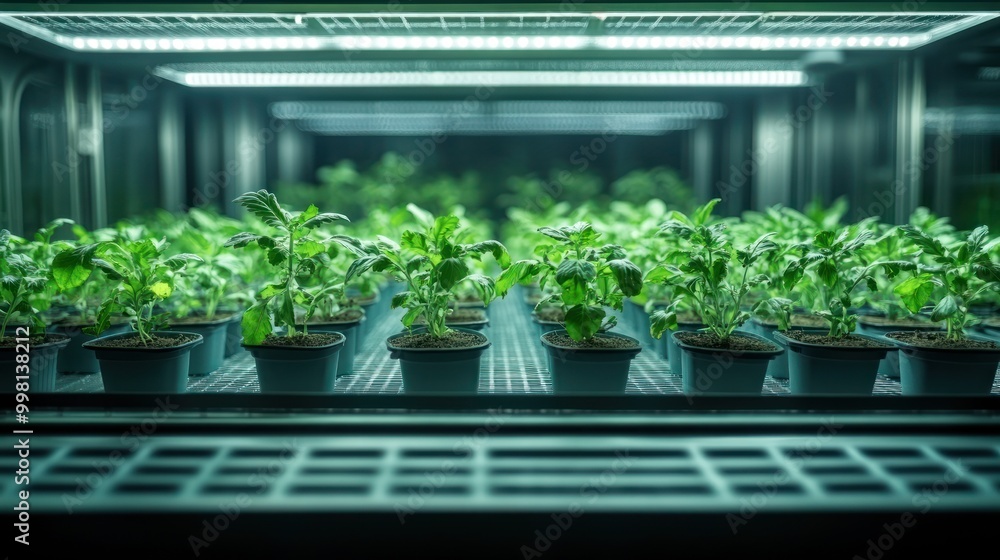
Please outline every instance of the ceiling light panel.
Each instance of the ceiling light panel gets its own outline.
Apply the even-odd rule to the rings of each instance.
[[[867,13],[785,12],[660,12],[563,13],[559,12],[466,13],[456,12],[422,13],[285,14],[81,13],[0,13],[0,23],[73,50],[107,52],[176,52],[350,50],[404,51],[467,50],[678,50],[683,49],[716,50],[913,49],[996,17],[1000,12],[913,13],[893,12]]]

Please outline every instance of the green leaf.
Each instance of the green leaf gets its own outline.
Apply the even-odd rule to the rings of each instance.
[[[819,277],[827,286],[832,287],[836,286],[838,269],[835,263],[828,260],[823,260],[818,263],[816,270]]]
[[[249,192],[242,195],[235,199],[234,202],[242,206],[270,226],[278,228],[287,229],[289,225],[289,218],[288,213],[281,208],[274,194],[262,189],[256,192]]]
[[[642,291],[643,283],[642,272],[636,265],[629,261],[624,259],[616,259],[608,263],[616,279],[619,288],[625,296],[633,296],[637,295]]]
[[[600,329],[606,314],[602,307],[581,305],[575,305],[568,310],[565,317],[565,326],[568,333],[573,340],[580,341],[592,338]]]
[[[345,277],[345,283],[349,283],[353,279],[374,268],[376,272],[384,270],[393,265],[392,261],[383,255],[373,255],[357,258],[349,267]]]
[[[310,258],[323,253],[326,251],[326,247],[322,244],[316,241],[310,239],[306,239],[298,242],[295,246],[295,253],[304,258]]]
[[[931,320],[935,322],[947,319],[953,316],[959,311],[960,305],[960,301],[953,295],[947,295],[939,301],[937,305],[933,309],[931,316]]]
[[[577,260],[565,260],[560,263],[557,269],[555,279],[562,289],[562,300],[568,305],[583,304],[587,298],[588,284],[596,278],[596,270],[593,264],[585,261]]]
[[[52,275],[59,289],[65,291],[79,287],[89,278],[94,268],[93,258],[99,244],[82,245],[74,249],[61,252],[54,257],[52,264]]]
[[[569,237],[562,231],[558,229],[549,227],[540,227],[537,231],[542,234],[549,237],[560,241],[567,242],[569,241]]]
[[[691,220],[694,226],[701,226],[707,223],[715,207],[722,200],[719,198],[715,198],[695,210],[692,215]]]
[[[448,258],[442,260],[436,268],[438,282],[444,290],[449,290],[468,276],[469,272],[467,265],[460,258]]]
[[[458,229],[460,222],[458,217],[453,215],[441,216],[436,219],[430,233],[434,244],[440,247],[443,243],[449,239],[454,232]]]
[[[266,300],[257,303],[244,312],[241,323],[241,327],[244,343],[248,345],[259,345],[273,330],[270,314],[268,310],[268,302],[271,300]]]
[[[496,291],[496,285],[493,279],[488,276],[480,274],[473,274],[467,277],[467,280],[472,282],[476,287],[479,294],[484,303],[488,304],[495,299]]]
[[[400,245],[402,248],[407,249],[422,255],[430,255],[431,251],[428,237],[422,233],[408,230],[402,233]]]
[[[678,327],[676,312],[670,309],[656,311],[650,315],[650,333],[654,338],[659,339],[667,330],[676,330]]]
[[[392,297],[391,302],[391,308],[396,309],[404,306],[416,295],[412,292],[408,291],[404,291],[396,294]]]
[[[300,227],[307,229],[313,229],[322,225],[338,221],[350,221],[346,216],[336,213],[321,213],[303,223]]]
[[[225,247],[242,248],[252,243],[257,242],[261,247],[268,248],[274,246],[274,240],[269,237],[248,232],[241,232],[229,238],[224,245]]]
[[[271,284],[264,287],[258,294],[258,299],[263,300],[269,300],[283,293],[286,288],[284,284]]]
[[[932,274],[923,273],[910,278],[900,284],[894,289],[894,293],[898,296],[908,310],[912,313],[918,313],[932,295],[935,284]]]
[[[496,282],[496,290],[501,296],[505,296],[511,288],[515,285],[523,282],[538,275],[540,271],[541,265],[538,261],[532,260],[522,260],[514,263],[501,273]]]
[[[467,247],[467,251],[474,253],[491,253],[501,268],[506,269],[511,265],[511,259],[505,246],[498,241],[492,240],[488,240],[482,242],[476,243]]]
[[[417,318],[419,318],[423,313],[423,306],[417,306],[408,309],[401,319],[401,323],[407,328],[411,327]]]
[[[434,218],[432,214],[414,204],[407,204],[406,208],[425,229],[431,229],[434,224]]]
[[[283,265],[289,256],[287,248],[283,246],[276,246],[268,250],[267,254],[268,262],[274,266],[279,266]]]
[[[177,271],[185,267],[189,262],[204,262],[202,258],[196,255],[188,253],[184,253],[172,256],[163,261],[163,264],[172,270]]]

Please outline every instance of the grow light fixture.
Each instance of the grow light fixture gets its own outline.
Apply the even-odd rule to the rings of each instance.
[[[592,72],[574,71],[555,72],[533,71],[368,72],[182,72],[162,67],[155,72],[165,78],[191,87],[466,87],[470,88],[489,87],[605,86],[612,87],[703,86],[741,86],[782,87],[807,85],[807,75],[798,70],[698,71],[596,71]]]
[[[392,101],[376,102],[356,101],[308,102],[278,102],[270,106],[271,115],[278,118],[296,121],[299,128],[309,132],[330,135],[428,135],[440,133],[454,135],[550,134],[599,134],[658,135],[675,130],[686,130],[694,127],[698,121],[718,119],[725,115],[725,108],[721,103],[692,101],[684,102],[557,101],[487,101],[471,103],[446,101]]]
[[[2,24],[72,50],[106,52],[183,52],[356,50],[393,51],[447,51],[452,50],[519,51],[592,49],[597,50],[769,50],[870,49],[904,50],[919,47],[996,17],[1000,12],[755,12],[749,11],[649,12],[535,12],[518,7],[519,11],[470,13],[449,11],[414,13],[361,12],[353,13],[159,13],[9,12],[0,14]]]
[[[940,108],[926,108],[923,121],[926,132],[934,134],[951,135],[993,135],[1000,134],[1000,109],[989,106],[964,106],[960,107]]]

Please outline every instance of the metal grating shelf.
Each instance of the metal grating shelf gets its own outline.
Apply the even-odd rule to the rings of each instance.
[[[531,394],[552,392],[551,381],[546,366],[546,356],[531,321],[528,308],[518,300],[518,293],[512,293],[507,299],[497,301],[490,307],[491,326],[484,331],[493,344],[483,356],[479,392],[483,394]],[[384,342],[387,337],[399,331],[400,311],[391,313],[378,324],[370,326],[362,348],[357,349],[355,373],[338,379],[335,389],[336,393],[373,393],[392,394],[403,393],[399,363],[390,359]],[[681,377],[671,373],[668,364],[653,347],[646,346],[632,363],[626,394],[631,395],[645,395],[682,394]],[[243,352],[226,361],[222,368],[214,374],[203,377],[192,377],[188,385],[188,393],[254,393],[259,391],[253,360],[249,353]],[[86,375],[62,375],[57,382],[57,393],[93,393],[103,391],[100,374]],[[897,380],[879,376],[872,394],[877,396],[900,395],[901,387]],[[789,395],[788,381],[767,377],[762,395]],[[637,336],[623,320],[616,332]],[[1000,376],[994,382],[992,394],[1000,396]]]
[[[936,511],[1000,511],[1000,451],[994,438],[897,436],[890,443],[883,437],[860,436],[812,437],[511,436],[500,433],[488,437],[403,435],[387,436],[159,436],[131,445],[124,438],[88,436],[46,436],[32,443],[31,511],[85,513],[148,511],[153,503],[160,513],[214,511],[224,502],[250,497],[254,511],[393,511],[415,493],[423,498],[422,511],[558,511],[568,503],[585,503],[592,511],[705,512],[735,511],[750,497],[764,497],[767,511],[912,511],[921,495],[934,494]],[[12,499],[13,477],[1,481],[0,494]],[[14,456],[2,459],[3,468],[15,470]]]

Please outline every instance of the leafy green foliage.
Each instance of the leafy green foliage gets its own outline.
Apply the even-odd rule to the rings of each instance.
[[[916,264],[906,261],[883,261],[867,262],[864,248],[872,242],[874,233],[862,224],[833,230],[823,230],[816,234],[811,244],[802,246],[803,255],[788,265],[782,278],[782,284],[788,290],[794,289],[804,278],[809,277],[817,295],[811,307],[814,314],[824,318],[830,326],[829,336],[839,338],[847,336],[855,331],[858,316],[855,310],[866,302],[866,296],[858,296],[859,288],[878,291],[877,272],[892,280],[903,270],[913,270]]]
[[[277,280],[267,284],[258,290],[255,302],[244,314],[241,324],[244,342],[249,345],[260,345],[272,331],[272,317],[274,326],[284,327],[287,336],[297,335],[296,306],[314,307],[315,296],[300,285],[301,280],[313,274],[319,268],[318,256],[325,253],[327,240],[318,240],[311,235],[317,228],[335,222],[348,220],[344,215],[333,213],[321,213],[315,205],[308,206],[304,212],[294,214],[281,207],[275,195],[264,190],[242,194],[235,201],[278,233],[272,235],[249,232],[241,232],[232,236],[225,245],[229,247],[242,248],[255,245],[266,253],[268,262],[280,271]]]
[[[988,227],[981,226],[972,231],[963,241],[950,247],[917,226],[911,224],[900,227],[904,233],[920,250],[921,256],[928,258],[930,264],[921,263],[916,268],[916,273],[895,288],[895,292],[910,311],[916,313],[926,306],[936,291],[940,294],[936,303],[931,308],[931,321],[945,321],[949,339],[960,340],[966,337],[965,329],[976,320],[969,312],[969,307],[989,294],[1000,292],[1000,263],[991,259],[990,252],[1000,243],[1000,239],[989,240]]]
[[[13,243],[15,239],[8,230],[4,229],[0,231],[0,338],[3,336],[10,321],[16,317],[29,326],[43,329],[44,323],[39,315],[39,311],[32,303],[33,296],[44,292],[48,284],[47,271],[42,264],[36,262],[28,255],[15,252]]]
[[[665,233],[677,235],[688,243],[682,251],[685,258],[682,265],[659,265],[647,274],[647,280],[673,285],[677,298],[688,301],[702,319],[707,330],[722,340],[727,340],[737,328],[750,318],[750,313],[743,309],[743,301],[751,290],[768,282],[767,276],[749,274],[753,265],[777,249],[777,245],[770,239],[774,233],[765,233],[743,248],[735,249],[725,233],[727,224],[710,222],[711,212],[720,199],[716,199],[693,211],[691,218],[675,212],[661,228]],[[651,319],[651,334],[658,339],[668,329],[676,329],[676,303],[654,314]],[[743,272],[732,276],[731,269],[734,261]]]
[[[407,290],[394,296],[391,303],[393,308],[406,308],[402,323],[408,330],[418,318],[423,318],[431,335],[440,338],[449,332],[445,322],[456,300],[456,290],[464,283],[468,283],[477,289],[483,302],[488,305],[496,295],[496,283],[493,278],[474,270],[474,263],[480,261],[484,255],[490,254],[503,269],[510,265],[510,258],[505,247],[497,241],[461,242],[464,237],[461,220],[455,215],[435,216],[414,205],[409,207],[419,226],[402,232],[399,244],[383,236],[374,242],[343,236],[335,236],[335,240],[354,253],[357,257],[347,271],[347,281],[367,272],[389,272],[407,283]]]
[[[98,336],[110,326],[112,317],[122,314],[131,320],[132,326],[144,343],[151,340],[152,332],[166,327],[169,317],[168,313],[154,314],[154,305],[173,295],[178,273],[191,263],[202,262],[200,257],[187,253],[165,257],[166,240],[154,240],[140,234],[141,240],[134,240],[124,236],[114,241],[103,241],[63,251],[53,260],[53,277],[61,290],[73,290],[87,281],[94,270],[101,270],[109,279],[112,289],[105,294],[96,315],[96,324],[83,330]]]
[[[590,339],[599,332],[615,327],[617,319],[613,316],[607,317],[606,307],[622,311],[624,298],[639,295],[643,288],[642,271],[628,259],[623,247],[613,244],[601,244],[600,235],[588,222],[577,222],[571,226],[539,228],[538,232],[555,242],[544,242],[535,248],[535,253],[542,258],[517,261],[498,278],[498,291],[503,295],[515,284],[538,277],[542,287],[551,285],[555,291],[541,300],[536,308],[554,302],[559,302],[565,315],[565,327],[572,339],[579,341]]]

